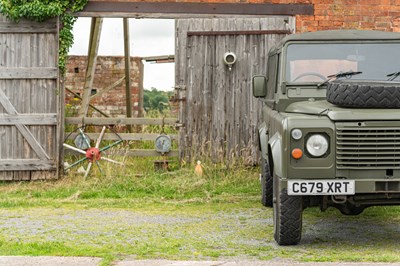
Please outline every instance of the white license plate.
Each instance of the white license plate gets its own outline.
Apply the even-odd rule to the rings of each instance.
[[[354,180],[311,180],[307,181],[303,180],[292,180],[288,182],[288,195],[355,195],[355,184]]]

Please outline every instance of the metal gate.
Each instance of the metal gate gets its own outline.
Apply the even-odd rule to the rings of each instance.
[[[266,73],[267,63],[267,54],[270,48],[288,34],[294,31],[294,17],[281,17],[247,18],[217,19],[183,19],[176,22],[177,33],[176,44],[176,80],[178,87],[185,89],[184,96],[185,100],[180,109],[179,119],[184,126],[180,131],[180,156],[187,160],[191,160],[206,156],[217,162],[233,162],[240,157],[248,164],[258,163],[259,154],[257,137],[257,127],[261,119],[261,102],[252,96],[251,85],[251,79],[253,75]],[[224,63],[224,57],[231,56],[225,59],[232,60],[236,55],[236,62],[230,66]]]
[[[37,23],[30,21],[23,21],[16,23],[7,20],[4,16],[0,16],[0,161],[0,180],[30,180],[56,178],[59,173],[60,155],[59,144],[61,128],[60,117],[62,113],[60,104],[63,94],[59,90],[58,83],[59,74],[57,61],[58,57],[58,23],[56,19],[41,23]]]

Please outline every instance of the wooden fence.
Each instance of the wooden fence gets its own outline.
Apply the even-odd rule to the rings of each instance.
[[[79,125],[92,126],[149,126],[153,125],[164,126],[177,126],[177,120],[173,118],[105,118],[83,117],[66,117],[64,122],[68,125],[74,125],[78,127]],[[119,134],[109,133],[104,135],[103,140],[119,140],[120,138],[125,141],[155,141],[160,134],[158,133],[117,133]],[[154,157],[163,155],[153,149],[143,149],[121,150],[116,149],[113,154],[122,156],[143,157]],[[168,157],[174,157],[178,156],[178,150],[172,150],[164,155]],[[65,132],[69,139],[74,139],[79,133],[77,132]],[[91,139],[96,139],[99,137],[100,133],[84,133]],[[168,135],[172,141],[177,141],[178,137],[175,133],[170,135]]]

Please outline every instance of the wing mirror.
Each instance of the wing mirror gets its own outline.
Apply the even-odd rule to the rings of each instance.
[[[253,76],[252,81],[253,96],[257,98],[259,98],[266,97],[267,93],[267,77],[265,76]]]

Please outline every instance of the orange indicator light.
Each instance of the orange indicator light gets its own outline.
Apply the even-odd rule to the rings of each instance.
[[[296,148],[292,150],[292,154],[291,152],[293,158],[297,160],[301,158],[303,155],[303,151],[301,149],[297,148]]]

